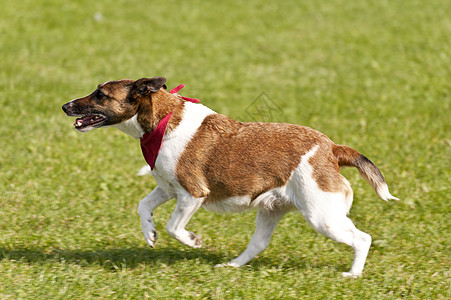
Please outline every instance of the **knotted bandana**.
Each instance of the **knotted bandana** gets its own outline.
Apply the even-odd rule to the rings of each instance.
[[[143,155],[146,161],[153,171],[155,164],[156,160],[159,152],[162,146],[165,131],[173,112],[170,112],[161,120],[153,131],[149,133],[145,133],[140,140],[141,147]],[[170,91],[171,94],[177,94],[185,85],[181,84]],[[199,99],[184,97],[179,95],[184,100],[195,103],[199,103],[201,101]]]

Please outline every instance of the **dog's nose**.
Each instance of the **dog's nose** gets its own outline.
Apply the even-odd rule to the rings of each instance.
[[[69,103],[67,103],[62,106],[62,110],[66,113],[67,113],[67,111],[70,105],[70,101]]]

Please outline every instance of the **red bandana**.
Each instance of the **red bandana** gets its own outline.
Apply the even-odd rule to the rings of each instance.
[[[162,145],[163,139],[167,125],[173,113],[174,112],[170,112],[160,121],[155,129],[150,133],[145,133],[140,140],[141,147],[143,155],[146,161],[153,171],[157,157]],[[182,99],[195,103],[199,103],[201,101],[198,99],[190,98],[181,96]],[[182,84],[175,88],[170,91],[171,94],[175,94],[185,86]]]

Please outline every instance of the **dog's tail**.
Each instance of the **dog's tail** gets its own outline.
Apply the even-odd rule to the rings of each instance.
[[[357,151],[347,146],[334,144],[332,150],[333,154],[337,159],[339,167],[356,167],[361,175],[372,187],[381,199],[386,201],[391,200],[399,200],[399,199],[391,195],[385,180],[380,170],[366,157]]]

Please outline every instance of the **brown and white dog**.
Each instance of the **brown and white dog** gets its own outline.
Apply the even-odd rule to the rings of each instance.
[[[361,275],[371,242],[371,236],[358,230],[347,216],[353,200],[353,194],[350,184],[340,173],[340,167],[349,166],[356,167],[363,177],[383,200],[398,199],[391,195],[381,172],[369,159],[350,147],[335,144],[325,135],[308,127],[289,124],[273,123],[237,122],[202,105],[184,101],[180,95],[166,92],[165,77],[156,77],[133,80],[110,81],[100,85],[88,96],[70,101],[62,107],[67,116],[79,116],[74,125],[78,131],[83,132],[105,126],[113,126],[138,139],[153,131],[162,119],[172,113],[164,133],[164,138],[152,174],[159,185],[139,203],[138,212],[140,216],[144,237],[148,245],[153,247],[157,236],[152,216],[155,208],[173,198],[177,199],[176,207],[166,227],[169,234],[184,244],[196,248],[201,247],[200,237],[184,229],[191,217],[200,207],[217,212],[240,212],[250,208],[258,208],[255,232],[246,250],[236,258],[225,264],[219,265],[239,267],[245,264],[267,247],[275,227],[284,214],[293,209],[298,209],[315,230],[334,240],[351,246],[356,251],[351,269],[342,275],[355,277]]]

